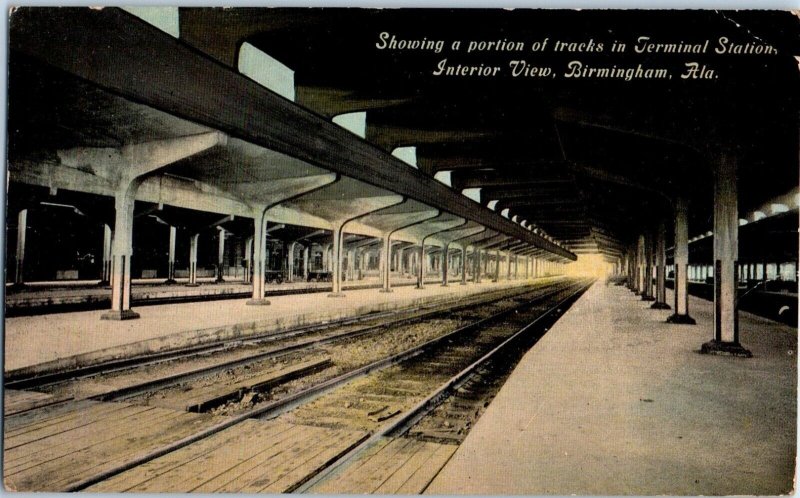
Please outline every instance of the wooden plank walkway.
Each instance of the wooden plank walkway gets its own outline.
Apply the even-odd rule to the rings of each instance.
[[[4,436],[4,459],[3,463],[4,481],[7,489],[21,491],[62,491],[71,485],[197,432],[220,421],[220,418],[204,414],[195,414],[155,407],[139,406],[122,403],[91,403],[81,402],[65,409],[45,411],[39,414],[28,412],[26,417],[6,425]]]
[[[348,451],[367,437],[365,432],[338,430],[290,424],[273,421],[248,420],[222,432],[118,475],[86,489],[92,492],[221,492],[276,493],[289,491],[324,467],[328,463]]]
[[[409,438],[385,438],[361,455],[347,467],[313,487],[309,492],[320,494],[421,494],[428,485],[445,465],[457,448],[455,445],[431,443]]]
[[[30,391],[13,390],[4,388],[3,393],[3,411],[5,416],[11,415],[69,399],[64,397],[57,398],[50,394]]]

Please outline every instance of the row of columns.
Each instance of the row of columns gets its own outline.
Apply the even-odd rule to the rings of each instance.
[[[115,231],[105,224],[103,235],[103,264],[102,281],[112,287],[112,309],[103,315],[104,319],[127,319],[139,317],[130,307],[130,257],[132,250],[133,199],[135,188],[116,199]],[[437,268],[442,269],[442,285],[448,285],[450,273],[460,276],[461,285],[467,284],[468,273],[472,273],[474,282],[480,283],[482,274],[486,274],[490,257],[485,250],[475,247],[472,251],[473,267],[468,267],[469,245],[461,245],[451,249],[448,242],[440,252],[439,258],[429,257],[427,265],[419,263],[426,260],[423,246],[405,258],[406,248],[395,251],[391,259],[386,257],[393,245],[389,237],[384,237],[381,269],[383,291],[391,291],[389,276],[392,267],[404,273],[407,259],[412,271],[419,272],[418,287],[424,289],[423,272]],[[267,220],[264,213],[258,213],[254,218],[254,233],[245,240],[245,281],[252,280],[253,294],[248,304],[265,305],[270,303],[264,296],[265,285]],[[323,261],[335,274],[342,275],[343,233],[340,226],[334,233],[333,243],[323,247]],[[21,210],[18,217],[17,256],[14,282],[22,284],[27,216],[27,210]],[[506,252],[504,258],[498,248],[494,254],[496,267],[494,282],[500,277],[500,260],[505,259],[506,279],[519,278],[520,255]],[[199,232],[190,236],[188,286],[197,286]],[[174,283],[177,231],[176,226],[169,226],[168,265],[167,283]],[[552,263],[529,256],[523,256],[526,278],[532,275],[528,268],[533,268],[533,277],[555,269]],[[217,227],[218,252],[216,281],[223,281],[223,274],[226,232],[222,227]],[[290,275],[294,273],[294,256],[297,240],[289,243],[287,263]],[[307,275],[311,248],[305,246],[303,250],[303,274]],[[341,296],[341,279],[334,275],[332,296]],[[350,249],[348,269],[355,268],[355,253]],[[362,266],[365,260],[362,248],[360,257]]]
[[[752,356],[739,342],[737,299],[738,255],[738,201],[735,157],[727,151],[722,151],[715,159],[714,170],[713,265],[714,287],[714,323],[712,340],[702,345],[700,352],[710,354],[722,354],[746,357]],[[624,264],[627,268],[629,287],[644,300],[654,300],[653,309],[670,309],[665,300],[666,259],[665,254],[665,229],[663,221],[658,223],[654,232],[645,232],[638,237],[635,247],[628,251]],[[684,198],[679,197],[674,200],[675,243],[674,248],[674,313],[666,321],[678,324],[696,324],[689,314],[688,303],[688,204]],[[653,263],[655,267],[655,283],[653,279]]]

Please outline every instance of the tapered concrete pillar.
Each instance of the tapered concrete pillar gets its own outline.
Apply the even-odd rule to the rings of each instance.
[[[398,249],[397,253],[397,257],[398,265],[396,269],[397,272],[401,277],[405,275],[405,271],[406,265],[405,258],[406,252],[405,248],[401,248],[403,249]]]
[[[740,345],[739,340],[738,322],[736,270],[738,255],[738,205],[736,157],[728,151],[722,151],[717,158],[714,170],[715,175],[714,190],[714,227],[713,231],[714,251],[714,336],[712,340],[702,345],[701,352],[708,354],[720,354],[744,357],[752,357],[751,352]]]
[[[460,285],[467,285],[467,256],[466,258],[467,246],[462,244],[461,249],[460,268],[461,276],[461,280]]]
[[[287,245],[286,258],[287,278],[287,282],[294,282],[295,272],[295,251],[297,244],[294,240]]]
[[[252,287],[253,292],[251,298],[247,302],[248,305],[269,305],[270,301],[265,298],[265,287],[267,254],[266,241],[267,219],[264,211],[260,211],[255,214],[254,221],[252,268],[253,268]]]
[[[514,279],[518,279],[519,275],[519,255],[515,254],[514,257]]]
[[[382,287],[380,291],[386,293],[392,292],[390,279],[391,271],[391,257],[392,253],[391,250],[392,244],[390,234],[385,234],[383,238],[382,255],[383,267],[381,270],[381,277]]]
[[[321,255],[322,256],[321,261],[322,266],[321,269],[323,271],[329,271],[328,268],[328,260],[327,251],[328,245],[326,245],[328,244],[322,245],[321,250],[322,248]]]
[[[187,286],[192,287],[200,286],[197,280],[197,266],[198,254],[199,234],[195,234],[190,237],[189,271],[189,274]]]
[[[644,234],[644,246],[642,266],[643,276],[641,294],[641,300],[646,301],[654,301],[655,299],[653,288],[653,248],[653,234],[649,231]]]
[[[20,287],[24,285],[24,264],[26,243],[27,225],[27,221],[28,209],[21,209],[18,214],[17,229],[17,235],[16,254],[14,280],[14,287]]]
[[[303,281],[307,281],[309,272],[309,265],[310,247],[305,245],[303,252],[303,267],[302,269]]]
[[[441,253],[442,275],[442,286],[448,286],[449,259],[449,244],[445,244],[443,248]]]
[[[635,281],[635,285],[633,291],[638,295],[642,294],[644,287],[644,272],[643,268],[644,260],[644,235],[638,235],[635,257],[634,259],[636,276]]]
[[[253,237],[251,236],[246,239],[244,246],[244,278],[243,282],[246,284],[250,284],[252,281],[252,265],[253,243]]]
[[[633,245],[629,248],[628,259],[628,288],[633,291],[635,291],[636,281],[636,264],[635,249]]]
[[[419,253],[419,259],[417,279],[417,289],[424,289],[424,277],[426,269],[426,263],[425,265],[426,257],[425,251],[424,242],[420,244]]]
[[[651,231],[646,239],[648,243],[647,247],[648,251],[648,286],[647,288],[649,300],[656,301],[655,265],[656,267],[656,240],[655,231]]]
[[[679,196],[675,204],[675,233],[674,256],[674,303],[675,313],[668,318],[666,322],[680,324],[696,324],[695,320],[689,315],[688,308],[688,238],[688,204],[685,198]]]
[[[115,187],[115,221],[112,245],[112,275],[111,279],[112,295],[111,309],[102,315],[101,319],[122,320],[140,316],[130,309],[130,260],[132,253],[133,212],[137,190],[146,177],[168,165],[214,147],[227,144],[227,137],[223,134],[217,131],[142,143],[128,144],[118,149],[85,147],[57,150],[56,152],[62,165],[82,168],[88,166],[105,171],[110,164],[119,175]]]
[[[482,267],[481,263],[482,255],[482,249],[476,247],[474,253],[474,276],[473,281],[476,283],[481,283],[481,279]]]
[[[334,226],[333,235],[332,254],[331,259],[333,282],[332,291],[327,297],[344,297],[345,295],[342,291],[341,287],[342,275],[343,243],[343,225]]]
[[[102,270],[101,280],[99,285],[106,286],[110,285],[112,273],[111,271],[112,267],[112,261],[111,250],[113,237],[113,233],[111,227],[104,223],[103,237]]]
[[[168,258],[168,267],[166,284],[176,284],[175,275],[175,256],[176,244],[177,230],[175,226],[169,226],[169,235]]]
[[[494,277],[492,281],[494,282],[498,282],[499,281],[500,273],[500,251],[498,248],[495,252],[495,273]]]
[[[112,294],[111,309],[100,316],[102,320],[123,320],[139,318],[139,314],[131,310],[131,279],[130,260],[132,253],[133,217],[135,197],[139,182],[133,182],[124,188],[115,195],[115,218],[114,235],[112,243]]]
[[[347,273],[346,271],[348,281],[355,281],[356,277],[357,266],[356,257],[357,250],[353,248],[353,249],[348,250],[347,255]]]
[[[225,230],[221,228],[218,228],[218,249],[217,268],[215,282],[218,283],[224,283],[223,271],[224,273],[224,262],[225,240]]]
[[[655,254],[656,286],[656,300],[650,307],[654,309],[668,309],[672,308],[666,302],[666,240],[665,242],[666,232],[664,222],[660,221],[656,233]]]

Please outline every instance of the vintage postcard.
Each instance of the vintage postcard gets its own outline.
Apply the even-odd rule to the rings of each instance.
[[[14,7],[9,10],[2,484],[5,491],[92,492],[545,495],[778,495],[794,493],[796,473],[800,59],[800,13],[775,10],[564,10],[480,8],[352,8],[164,7]]]

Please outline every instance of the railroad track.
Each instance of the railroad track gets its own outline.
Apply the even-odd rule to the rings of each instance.
[[[182,410],[128,403],[99,403],[84,400],[85,420],[67,407],[52,407],[39,417],[32,413],[10,418],[5,437],[10,451],[24,449],[27,443],[9,446],[8,441],[25,441],[25,434],[36,434],[35,444],[47,442],[44,453],[35,457],[46,461],[25,468],[25,455],[5,453],[13,474],[6,473],[7,486],[18,489],[80,490],[121,490],[125,489],[154,490],[163,485],[164,489],[211,490],[217,484],[220,489],[246,491],[281,491],[292,490],[324,473],[343,457],[347,460],[354,449],[363,452],[364,441],[374,443],[388,421],[397,420],[402,410],[371,398],[367,404],[365,396],[343,402],[344,411],[361,410],[372,423],[369,427],[333,423],[318,412],[315,420],[301,421],[303,410],[311,414],[318,405],[350,389],[362,389],[364,385],[405,369],[412,361],[427,384],[460,365],[458,355],[470,352],[464,340],[505,317],[507,325],[526,313],[520,311],[574,289],[564,283],[552,285],[531,295],[506,298],[506,309],[400,352],[349,370],[322,378],[316,377],[330,367],[325,360],[305,356],[304,362],[292,364],[298,378],[293,381],[261,379],[269,386],[290,386],[275,399],[269,399],[254,408],[223,416],[212,416],[206,413],[190,414]],[[122,451],[114,450],[118,460],[102,460],[86,469],[66,451],[74,442],[58,440],[57,430],[80,431],[108,420],[106,405],[118,406],[117,417],[140,417],[138,410],[150,410],[165,420],[194,426],[195,430],[187,435],[181,429],[165,439],[163,428],[125,425],[110,441],[124,437],[133,442]],[[231,483],[222,478],[191,484],[198,474],[175,478],[174,469],[191,472],[188,461],[208,463],[223,454],[226,447],[231,451],[242,453],[236,477]],[[413,403],[431,387],[414,386],[414,381],[395,379],[396,396]],[[274,479],[248,478],[273,463],[279,466],[296,465],[283,471],[275,470]],[[42,480],[35,472],[59,462],[63,477]],[[80,450],[93,459],[108,442],[99,442]],[[170,476],[169,485],[152,477]],[[249,441],[263,439],[263,444],[254,447]],[[499,339],[502,334],[489,330],[488,335]],[[235,443],[244,439],[247,450]],[[136,479],[146,474],[146,485]],[[486,339],[486,348],[494,342]]]
[[[347,327],[299,336],[292,334],[283,340],[272,340],[265,344],[241,346],[221,354],[207,355],[200,361],[194,356],[179,362],[150,364],[145,368],[129,369],[109,375],[96,376],[80,381],[63,382],[42,390],[62,399],[130,400],[134,403],[200,412],[221,407],[214,413],[229,415],[239,413],[303,389],[308,384],[319,384],[329,379],[348,375],[373,361],[404,350],[428,338],[434,337],[490,314],[495,310],[512,306],[515,301],[564,284],[554,283],[541,289],[537,288],[520,293],[498,293],[504,298],[490,302],[480,301],[481,311],[475,312],[475,302],[437,310],[397,320],[384,320],[361,327]],[[298,382],[288,382],[299,377]]]
[[[101,386],[90,386],[82,397],[80,392],[62,398],[86,397],[106,395],[97,399],[113,399],[117,390],[121,396],[183,380],[188,381],[198,376],[299,350],[311,346],[367,335],[391,326],[417,322],[485,303],[503,296],[511,297],[530,291],[531,287],[511,290],[505,289],[462,300],[458,304],[426,305],[383,313],[376,313],[362,317],[344,319],[294,328],[285,331],[251,335],[248,339],[226,340],[159,353],[111,361],[55,373],[5,378],[4,385],[6,389],[54,392],[60,385],[73,384],[79,379],[94,379],[101,376],[107,378],[137,369],[145,379],[140,382],[121,386],[119,382],[115,383],[116,388],[102,390]],[[158,371],[159,365],[170,364],[167,372]],[[131,388],[126,393],[123,387]]]
[[[374,394],[374,386],[393,385],[397,382],[411,383],[417,388],[406,390],[404,400],[383,398],[383,403],[394,402],[407,409],[397,409],[393,421],[374,428],[370,437],[324,470],[287,491],[333,494],[368,493],[413,494],[421,493],[444,465],[491,401],[519,360],[586,289],[587,283],[579,283],[572,287],[553,292],[527,309],[517,311],[476,334],[467,346],[462,342],[449,344],[442,352],[432,352],[433,361],[414,361],[395,372],[388,372],[374,383],[354,390]]]

